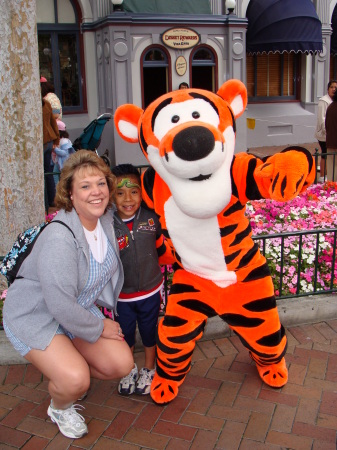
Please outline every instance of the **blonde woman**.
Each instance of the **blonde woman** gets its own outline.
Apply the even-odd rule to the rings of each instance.
[[[115,238],[112,215],[106,212],[112,206],[116,183],[115,177],[100,157],[91,151],[81,150],[71,156],[65,163],[57,189],[55,204],[60,210],[55,219],[64,223],[50,223],[38,238],[30,254],[19,269],[18,277],[9,288],[4,308],[4,329],[9,339],[20,354],[41,371],[49,380],[50,405],[47,412],[53,422],[57,424],[62,434],[70,438],[80,438],[88,432],[84,419],[77,411],[84,406],[74,404],[89,388],[91,376],[103,380],[123,377],[129,373],[134,365],[133,357],[118,323],[104,317],[96,305],[97,301],[110,309],[114,310],[124,280],[123,271]]]

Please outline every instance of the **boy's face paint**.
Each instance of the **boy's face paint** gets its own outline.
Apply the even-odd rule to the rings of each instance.
[[[127,178],[117,177],[117,188],[116,192],[114,196],[114,200],[117,208],[118,214],[121,219],[129,219],[135,215],[140,206],[142,200],[141,189],[138,183],[137,177],[133,175],[129,175]]]
[[[130,178],[123,178],[119,181],[118,181],[117,188],[121,188],[125,186],[125,187],[130,188],[131,188],[135,187],[140,189],[140,187],[138,183],[135,183],[130,180]],[[117,179],[119,180],[120,178]]]

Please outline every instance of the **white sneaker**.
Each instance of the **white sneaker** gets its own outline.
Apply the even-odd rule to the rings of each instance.
[[[130,395],[135,391],[136,382],[138,377],[138,369],[136,364],[135,363],[134,367],[129,374],[121,379],[118,386],[118,393],[125,396]]]
[[[153,378],[155,374],[155,369],[150,370],[146,368],[142,368],[139,373],[139,378],[136,384],[136,386],[135,393],[139,395],[148,395],[150,392],[151,385]]]
[[[81,405],[75,404],[68,408],[63,410],[59,409],[55,409],[51,403],[47,412],[52,421],[57,424],[61,433],[65,436],[69,438],[80,438],[88,433],[88,429],[85,423],[85,419],[76,410],[85,408]]]

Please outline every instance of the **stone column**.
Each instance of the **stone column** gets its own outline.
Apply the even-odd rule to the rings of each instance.
[[[43,160],[42,114],[36,21],[36,5],[35,0],[8,0],[0,2],[0,77],[1,81],[0,100],[0,111],[1,115],[0,128],[1,150],[0,181],[0,255],[4,255],[9,250],[18,234],[25,229],[44,220],[44,183]]]

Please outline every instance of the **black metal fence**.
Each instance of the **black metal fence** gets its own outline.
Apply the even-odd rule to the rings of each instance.
[[[311,230],[254,236],[253,239],[259,243],[261,251],[267,259],[270,267],[275,288],[277,294],[277,298],[293,298],[305,296],[333,293],[337,292],[337,287],[336,246],[337,228],[329,228],[331,229]],[[289,266],[293,269],[289,275]]]

